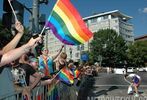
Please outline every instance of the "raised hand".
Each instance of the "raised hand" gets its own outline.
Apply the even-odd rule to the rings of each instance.
[[[18,21],[16,21],[15,26],[15,27],[18,32],[19,33],[23,34],[24,32],[24,28],[22,24]]]

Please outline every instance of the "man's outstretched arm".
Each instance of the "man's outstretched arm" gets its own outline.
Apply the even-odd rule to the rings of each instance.
[[[20,47],[9,51],[3,54],[1,59],[0,66],[0,67],[11,62],[12,61],[16,60],[17,59],[22,55],[30,51],[30,49],[40,41],[41,41],[41,37],[39,37],[35,39],[31,38],[28,43]]]
[[[4,48],[3,46],[2,52],[5,53],[15,48],[19,42],[24,33],[24,28],[20,22],[18,21],[16,21],[15,25],[15,29],[16,29],[18,33],[16,35]]]

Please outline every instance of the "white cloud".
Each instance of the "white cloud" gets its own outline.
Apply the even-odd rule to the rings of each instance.
[[[143,9],[143,13],[147,13],[147,7]]]
[[[138,11],[141,13],[147,13],[147,7],[143,8],[144,9],[139,8]]]

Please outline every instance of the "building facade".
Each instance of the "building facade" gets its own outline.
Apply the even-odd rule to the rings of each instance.
[[[97,14],[83,18],[83,19],[88,27],[93,33],[99,31],[101,29],[112,29],[116,30],[117,33],[123,37],[125,41],[127,41],[128,44],[134,42],[134,39],[133,26],[130,21],[133,18],[129,16],[122,13],[118,10],[113,10],[115,11],[111,11]],[[84,51],[88,51],[90,46],[89,44],[92,39],[87,42],[81,45],[77,46],[70,46],[66,45],[64,50],[67,54],[68,55],[68,59],[72,59],[76,61],[80,61],[79,60],[81,56],[81,53]],[[62,44],[63,45],[53,34],[51,31],[48,31],[45,37],[45,44],[48,44],[47,48],[49,49],[51,54],[55,54],[60,48]]]

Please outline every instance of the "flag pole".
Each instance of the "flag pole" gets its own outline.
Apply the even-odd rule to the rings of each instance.
[[[51,79],[53,81],[61,71],[62,69]]]
[[[41,35],[43,34],[44,30],[45,30],[46,26],[47,23],[46,22],[40,34]],[[59,2],[59,0],[55,3],[55,6]],[[50,20],[51,16],[49,16],[48,21]],[[50,15],[53,13],[53,10],[51,12]],[[54,8],[53,8],[54,9]]]
[[[40,34],[41,35],[42,35],[46,27],[47,22],[46,22]],[[49,16],[48,20],[50,20],[51,17]],[[51,15],[53,11],[51,11],[51,14],[49,15]]]
[[[8,0],[10,6],[14,15],[15,19],[15,21],[18,21],[16,14],[12,5],[10,1],[11,0]]]
[[[46,27],[45,24],[40,34],[41,35],[42,35]]]

